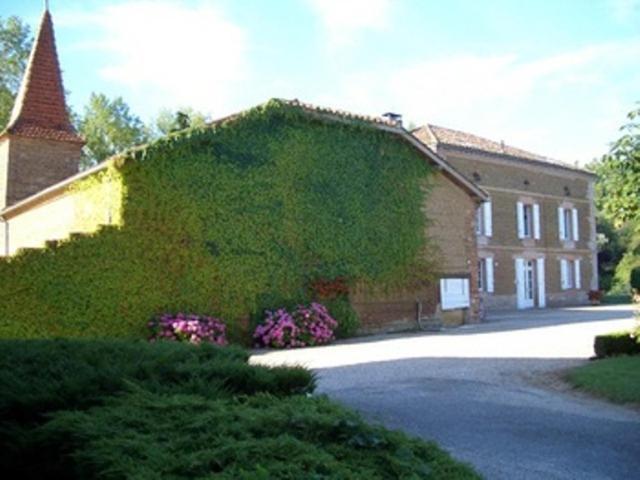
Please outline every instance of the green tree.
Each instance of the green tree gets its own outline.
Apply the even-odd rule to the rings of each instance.
[[[109,157],[130,147],[147,142],[151,136],[149,130],[138,116],[132,113],[124,100],[120,97],[111,100],[104,94],[92,93],[88,103],[84,108],[84,112],[79,121],[79,131],[86,140],[85,153],[86,157],[83,161],[84,167],[97,163]]]
[[[606,216],[613,220],[617,227],[628,221],[636,221],[640,219],[640,108],[631,111],[628,115],[629,122],[621,128],[622,134],[619,139],[614,142],[610,150],[596,166],[596,172],[599,176],[598,189],[599,205]]]
[[[31,35],[30,28],[19,18],[14,15],[6,19],[0,18],[0,130],[4,129],[8,122],[14,102],[28,59],[33,40]]]
[[[609,221],[615,229],[599,231],[615,243],[601,247],[601,270],[611,273],[612,262],[616,263],[615,268],[614,287],[628,289],[630,271],[640,264],[640,107],[628,113],[628,122],[621,129],[622,134],[612,145],[610,151],[599,161],[590,166],[598,174],[597,193],[597,204],[603,218],[600,224],[601,228],[604,222]],[[605,274],[605,284],[607,279]]]
[[[191,108],[184,108],[177,111],[166,109],[161,110],[155,121],[155,136],[162,136],[170,133],[188,128],[205,126],[208,121],[206,115]]]

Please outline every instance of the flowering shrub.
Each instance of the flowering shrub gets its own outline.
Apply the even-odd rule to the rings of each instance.
[[[150,321],[148,325],[152,331],[151,341],[160,340],[162,339],[189,342],[195,344],[199,344],[204,342],[219,345],[226,345],[226,327],[222,320],[214,317],[202,316],[190,314],[179,313],[175,315],[171,314],[164,314]]]
[[[308,306],[298,305],[294,311],[290,313],[285,309],[279,309],[275,311],[266,311],[264,322],[257,326],[253,336],[257,346],[264,346],[278,348],[290,348],[310,346],[325,344],[334,340],[334,332],[337,326],[337,322],[329,313],[324,305],[317,303],[312,303]]]

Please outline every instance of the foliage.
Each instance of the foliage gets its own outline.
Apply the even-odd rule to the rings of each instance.
[[[630,331],[625,331],[621,332],[617,332],[604,335],[599,335],[595,337],[594,348],[595,353],[598,358],[602,358],[620,355],[629,355],[640,354],[640,344],[635,336],[634,337]]]
[[[329,300],[325,300],[325,303],[331,315],[337,321],[337,327],[335,331],[335,335],[338,339],[353,337],[357,332],[360,326],[360,319],[357,313],[351,304],[348,297],[344,295],[341,295]]]
[[[209,343],[223,346],[227,344],[226,335],[226,327],[223,321],[217,318],[206,316],[179,313],[175,315],[165,314],[157,317],[148,323],[152,332],[151,341],[162,340],[171,340],[188,342],[194,344]]]
[[[621,356],[613,358],[609,358],[592,362],[569,373],[568,379],[575,387],[619,403],[631,402],[640,404],[640,356]]]
[[[632,289],[637,292],[640,292],[640,266],[633,268],[630,273],[629,279],[629,283]]]
[[[273,311],[266,311],[263,323],[257,326],[253,336],[257,346],[280,348],[290,348],[320,345],[328,343],[334,340],[334,331],[337,326],[337,322],[331,316],[324,305],[313,302],[310,306],[298,305],[294,311],[290,313],[284,308]]]
[[[29,28],[19,17],[11,16],[6,19],[0,18],[0,132],[7,125],[26,65],[33,40]]]
[[[106,404],[84,412],[60,412],[41,431],[43,447],[65,441],[70,445],[74,476],[82,479],[161,478],[187,479],[196,478],[243,479],[358,478],[387,479],[431,478],[436,479],[473,479],[478,478],[469,468],[455,463],[442,451],[433,444],[427,444],[399,433],[367,425],[356,415],[324,398],[293,397],[277,399],[265,394],[232,402],[184,395],[161,396],[144,392],[135,392],[124,397],[111,399]]]
[[[603,211],[618,224],[640,218],[640,108],[630,112],[628,116],[629,122],[621,128],[622,134],[613,144],[608,154],[604,156],[601,163],[597,167],[597,172],[600,178],[598,185],[598,194]]]
[[[325,399],[301,395],[313,390],[313,375],[301,368],[270,368],[247,365],[247,353],[237,348],[167,342],[121,341],[1,341],[0,350],[0,424],[0,458],[6,478],[209,478],[308,478],[312,472],[320,478],[359,478],[362,472],[371,478],[477,478],[471,469],[457,463],[437,447],[382,428],[366,425],[357,415]]]
[[[86,166],[95,164],[130,147],[144,143],[149,139],[149,132],[141,120],[130,111],[129,107],[121,97],[111,100],[104,94],[92,93],[88,103],[85,107],[83,115],[79,122],[79,131],[86,141],[85,150],[86,156],[83,160]]]
[[[423,207],[430,170],[422,156],[400,137],[365,124],[327,121],[273,100],[230,121],[207,128],[181,131],[111,161],[118,174],[109,176],[103,181],[122,182],[118,189],[123,199],[121,222],[85,237],[73,239],[57,247],[20,254],[0,263],[0,283],[7,286],[0,294],[0,337],[144,337],[146,321],[158,312],[189,311],[226,318],[230,342],[242,338],[241,318],[284,303],[270,304],[273,298],[296,299],[304,296],[311,279],[344,277],[349,282],[389,289],[406,287],[408,282],[430,282],[435,273],[429,262],[436,256],[428,247]],[[97,196],[87,196],[87,209],[100,210],[112,197],[100,198],[94,179],[77,184],[75,189],[92,188]]]
[[[625,228],[618,229],[614,227],[613,222],[600,214],[597,218],[597,222],[596,226],[598,234],[598,275],[600,286],[604,291],[610,291],[614,285],[615,272],[616,268],[622,259],[627,249],[628,241],[628,236]]]

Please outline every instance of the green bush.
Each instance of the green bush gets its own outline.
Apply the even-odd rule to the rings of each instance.
[[[0,465],[17,465],[17,470],[27,467],[32,450],[33,429],[45,421],[51,413],[61,410],[82,410],[100,404],[109,396],[118,395],[131,388],[139,388],[159,394],[196,394],[204,398],[229,398],[235,395],[252,395],[263,391],[278,396],[312,392],[315,385],[313,375],[305,369],[293,367],[277,368],[249,366],[246,351],[230,347],[221,348],[208,345],[196,346],[171,342],[91,341],[43,340],[39,341],[0,341],[0,443],[7,446],[0,450]]]
[[[108,400],[105,404],[83,412],[60,412],[39,431],[42,450],[61,443],[69,444],[72,463],[64,467],[76,478],[88,479],[159,478],[188,479],[197,478],[244,479],[358,478],[385,479],[431,478],[438,479],[477,478],[470,469],[455,463],[434,445],[411,439],[400,433],[366,425],[358,416],[322,398],[289,397],[280,399],[263,394],[236,401],[211,400],[191,395],[161,395],[144,392],[134,392],[128,395]]]
[[[56,247],[22,254],[0,263],[0,338],[106,337],[142,338],[148,319],[161,312],[188,311],[225,318],[231,342],[248,338],[239,321],[270,306],[261,301],[270,294],[286,299],[297,298],[312,279],[344,277],[357,284],[404,288],[410,282],[427,282],[434,276],[425,233],[427,222],[423,209],[432,170],[421,153],[397,135],[377,129],[365,122],[335,122],[275,100],[221,124],[181,132],[114,159],[105,175],[87,178],[74,186],[75,191],[87,192],[86,210],[112,203],[114,196],[121,195],[123,205],[115,205],[120,223],[83,238],[75,238]]]
[[[347,296],[340,296],[332,300],[325,300],[324,302],[332,316],[339,323],[335,333],[336,338],[348,338],[354,336],[357,332],[360,326],[360,320],[358,314],[352,306]]]
[[[0,461],[4,478],[38,479],[45,478],[85,479],[162,478],[184,479],[199,478],[258,479],[337,478],[406,479],[410,478],[459,479],[478,478],[470,468],[457,463],[435,445],[364,423],[357,415],[321,397],[306,396],[314,387],[313,375],[301,368],[270,368],[247,365],[247,354],[240,349],[166,342],[151,343],[124,341],[64,341],[0,341]]]
[[[598,358],[602,358],[620,355],[629,355],[640,354],[640,344],[636,338],[628,331],[619,332],[596,336],[594,343],[594,347],[595,353]]]

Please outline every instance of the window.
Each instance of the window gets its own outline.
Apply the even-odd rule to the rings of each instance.
[[[560,259],[560,271],[561,287],[563,290],[574,289],[581,289],[581,263],[580,259]]]
[[[565,241],[579,241],[579,231],[578,210],[575,208],[570,208],[558,207],[558,219],[559,223],[558,227],[560,240]]]
[[[533,238],[533,210],[532,205],[525,204],[523,207],[523,238]]]
[[[540,209],[538,203],[533,203],[517,202],[517,220],[518,238],[523,239],[540,239]]]
[[[492,236],[492,206],[490,201],[485,202],[478,207],[476,211],[476,234],[480,236],[485,236],[489,237]]]
[[[462,278],[449,278],[440,280],[440,287],[441,305],[443,310],[448,310],[466,308],[470,306],[469,289],[469,280]]]
[[[493,257],[488,257],[486,258],[480,258],[478,261],[478,290],[482,292],[492,293],[494,290],[494,278]]]

